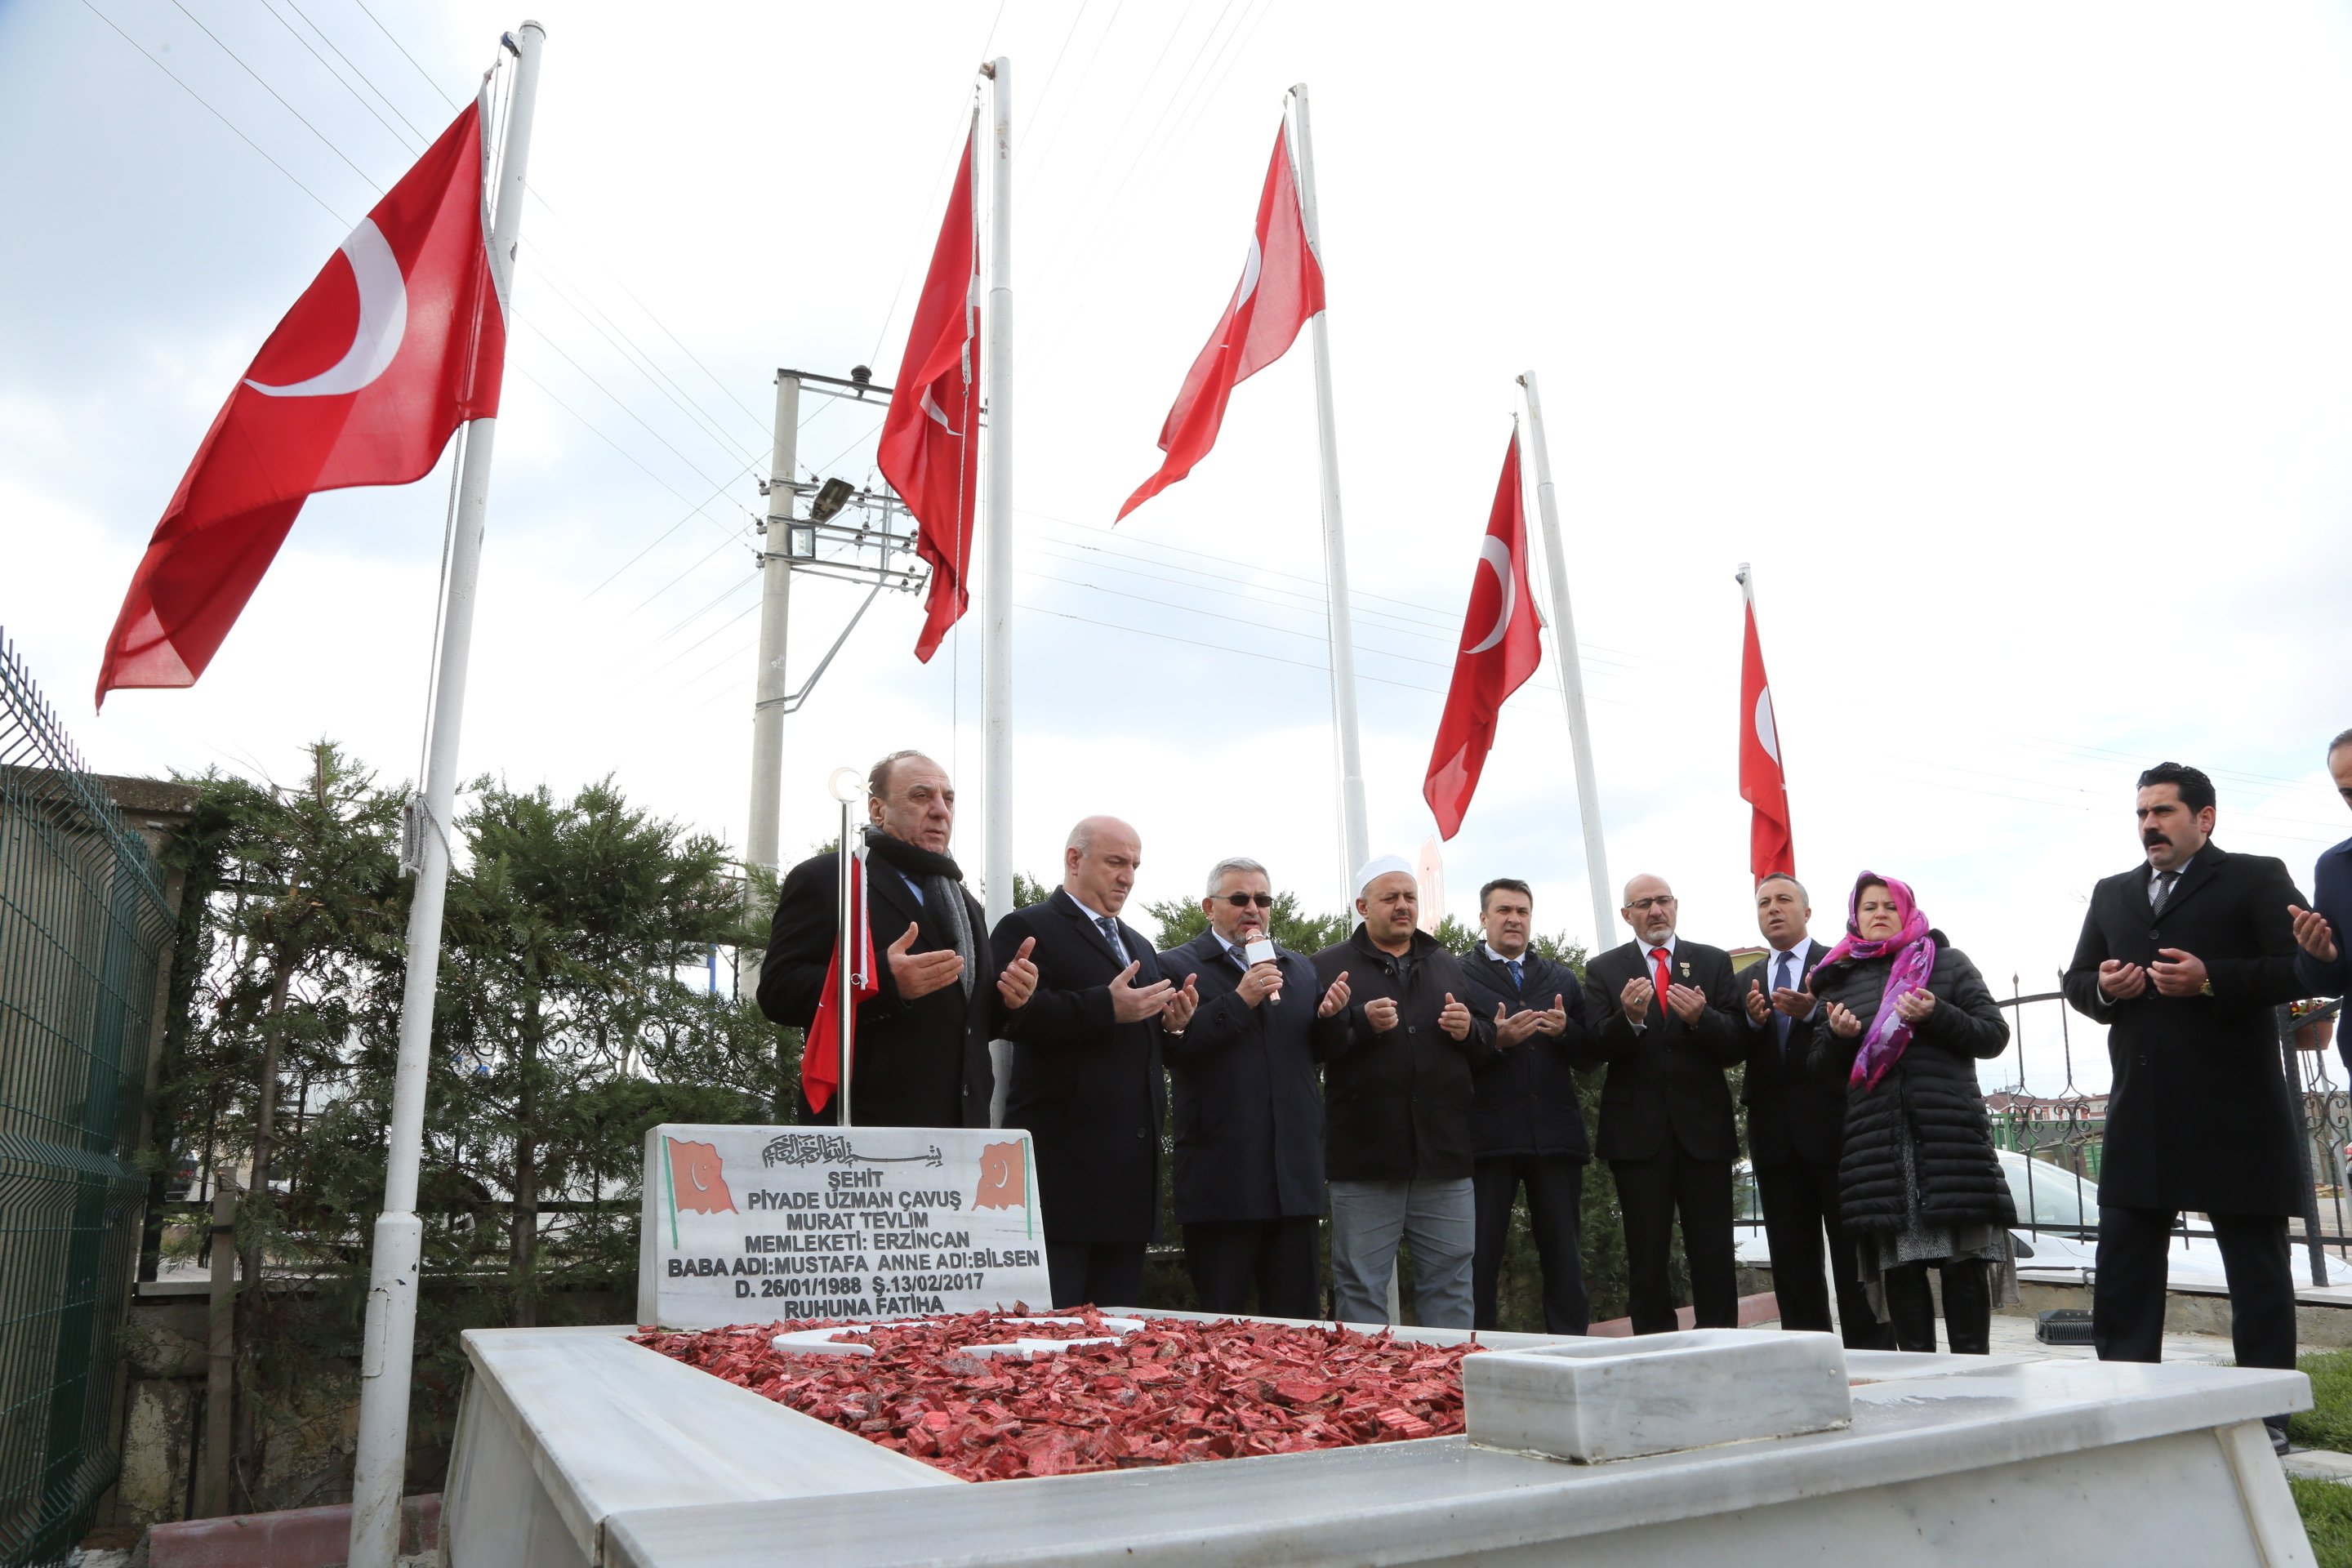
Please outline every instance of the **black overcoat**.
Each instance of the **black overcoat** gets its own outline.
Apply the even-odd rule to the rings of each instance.
[[[1326,1068],[1327,1173],[1331,1181],[1466,1180],[1475,1173],[1470,1121],[1474,1095],[1472,1065],[1495,1054],[1493,1019],[1472,1011],[1472,1030],[1459,1042],[1437,1026],[1448,993],[1467,1004],[1468,984],[1458,959],[1418,930],[1403,963],[1375,946],[1360,921],[1349,938],[1318,953],[1314,964],[1322,987],[1345,972],[1350,984],[1348,1039]],[[1364,1012],[1366,1004],[1384,997],[1399,1003],[1399,1022],[1386,1032],[1373,1032]]]
[[[2305,905],[2278,858],[2225,853],[2210,841],[2194,856],[2159,915],[2150,911],[2146,865],[2098,882],[2063,988],[2072,1005],[2105,1025],[2112,1073],[2098,1194],[2103,1205],[2151,1210],[2254,1215],[2299,1214],[2307,1197],[2295,1152],[2304,1131],[2287,1089],[2273,1007],[2301,996],[2288,904]],[[2161,947],[2181,950],[2205,962],[2212,994],[2166,998],[2150,986],[2138,997],[2112,1004],[2098,990],[2098,966],[2105,959],[2149,965]]]
[[[1729,1162],[1738,1158],[1737,1125],[1724,1069],[1742,1058],[1748,1045],[1729,956],[1722,950],[1680,938],[1675,945],[1674,982],[1704,989],[1708,1001],[1696,1025],[1685,1025],[1660,998],[1652,1001],[1642,1031],[1633,1029],[1619,999],[1627,980],[1652,976],[1647,943],[1629,942],[1589,960],[1582,998],[1596,1053],[1608,1066],[1601,1103],[1598,1152],[1604,1161],[1638,1161],[1664,1152],[1670,1135],[1692,1159]]]
[[[1498,1046],[1494,1056],[1474,1067],[1473,1139],[1476,1157],[1554,1156],[1587,1163],[1591,1152],[1573,1073],[1577,1069],[1591,1071],[1600,1066],[1591,1034],[1584,1024],[1581,990],[1573,971],[1529,951],[1522,959],[1522,984],[1514,988],[1507,966],[1476,947],[1460,960],[1471,992],[1464,999],[1479,1016],[1492,1020],[1499,1004],[1507,1017],[1528,1010],[1549,1010],[1556,995],[1563,998],[1569,1024],[1560,1037],[1535,1033],[1512,1048]]]
[[[1847,1105],[1847,1078],[1858,1041],[1832,1040],[1832,1047],[1815,1055],[1812,1025],[1792,1019],[1784,1051],[1772,1013],[1761,1026],[1746,1019],[1744,1008],[1749,982],[1760,983],[1768,998],[1773,987],[1771,968],[1780,955],[1770,952],[1738,979],[1747,1049],[1742,1101],[1748,1108],[1747,1135],[1750,1160],[1759,1166],[1794,1163],[1835,1167],[1843,1152]],[[1829,948],[1812,940],[1793,989],[1803,990]]]
[[[1160,1135],[1165,1107],[1160,1018],[1115,1023],[1108,987],[1129,961],[1116,956],[1103,932],[1065,889],[1056,889],[1045,902],[1011,912],[994,929],[994,949],[1009,955],[1033,936],[1039,984],[1026,1006],[1007,1019],[1003,1033],[1013,1047],[1004,1123],[1033,1134],[1045,1237],[1062,1243],[1132,1243],[1158,1238]],[[1139,968],[1129,984],[1146,987],[1161,977],[1154,950],[1140,934],[1120,921],[1120,942]]]
[[[1327,1020],[1316,1016],[1321,993],[1312,959],[1277,947],[1284,983],[1279,1004],[1251,1007],[1235,994],[1244,970],[1213,932],[1205,931],[1192,942],[1159,955],[1162,974],[1178,984],[1193,974],[1201,1003],[1185,1034],[1163,1040],[1174,1105],[1174,1195],[1176,1220],[1187,1224],[1256,1221],[1324,1214],[1324,1106],[1317,1062],[1346,1047],[1350,1023],[1347,1008]]]
[[[938,913],[925,906],[897,869],[877,857],[868,865],[868,921],[873,936],[881,990],[857,1006],[853,1085],[853,1120],[863,1125],[987,1128],[995,1082],[988,1047],[1008,1013],[995,982],[1002,965],[993,959],[980,903],[960,889],[974,946],[973,983],[968,997],[958,981],[908,1003],[898,996],[885,953],[912,921],[919,930],[910,952],[952,950],[955,944]],[[759,983],[758,1000],[763,1013],[778,1025],[805,1028],[814,1018],[830,966],[838,930],[836,852],[826,852],[797,864],[784,878]],[[837,1096],[820,1116],[801,1101],[802,1122],[832,1124],[838,1121]]]
[[[1874,1088],[1849,1085],[1844,1146],[1839,1168],[1842,1215],[1847,1228],[1862,1235],[1905,1230],[1911,1217],[1902,1169],[1904,1142],[1910,1142],[1924,1224],[2014,1224],[2014,1204],[1995,1152],[1975,1063],[2002,1054],[2011,1028],[1975,966],[1938,931],[1929,932],[1938,949],[1927,988],[1938,1002]],[[1847,1073],[1881,1006],[1894,958],[1846,959],[1819,968],[1811,987],[1824,1005],[1813,1024],[1811,1069],[1821,1072],[1843,1059]],[[1862,1032],[1851,1039],[1840,1037],[1828,1023],[1827,1005],[1841,1004],[1863,1021]]]

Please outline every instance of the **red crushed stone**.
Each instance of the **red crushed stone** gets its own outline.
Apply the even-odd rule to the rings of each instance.
[[[863,1326],[836,1320],[790,1321],[687,1333],[640,1332],[635,1342],[967,1480],[1022,1478],[1294,1452],[1459,1434],[1465,1429],[1459,1362],[1479,1346],[1419,1344],[1340,1328],[1143,1318],[1144,1327],[1116,1342],[1029,1357],[960,1357],[960,1348],[1024,1338],[1076,1338],[1108,1332],[1092,1306],[1055,1312],[1081,1320],[1070,1325],[1016,1322],[1026,1312],[984,1312],[917,1320],[856,1336],[875,1349],[872,1357],[776,1352],[770,1342],[782,1331]]]

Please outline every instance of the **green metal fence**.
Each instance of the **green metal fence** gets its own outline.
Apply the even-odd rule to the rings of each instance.
[[[145,1179],[133,1163],[149,1047],[173,925],[159,868],[85,768],[13,648],[0,637],[0,1564],[44,1564],[64,1560],[117,1473],[121,1335],[134,1272]]]

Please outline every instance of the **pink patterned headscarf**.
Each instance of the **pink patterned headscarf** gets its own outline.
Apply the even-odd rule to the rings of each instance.
[[[1910,1025],[1901,1019],[1894,1005],[1897,997],[1927,985],[1937,960],[1937,944],[1929,933],[1929,924],[1907,883],[1864,870],[1850,895],[1847,933],[1822,960],[1823,966],[1849,957],[1868,960],[1893,954],[1895,959],[1881,995],[1880,1005],[1855,1058],[1849,1082],[1868,1089],[1874,1089],[1888,1069],[1899,1059],[1914,1034]],[[1902,924],[1894,938],[1864,941],[1858,935],[1858,908],[1862,890],[1871,885],[1885,886],[1894,900]]]

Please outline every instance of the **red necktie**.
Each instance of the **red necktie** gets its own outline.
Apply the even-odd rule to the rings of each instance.
[[[1670,986],[1669,971],[1669,950],[1662,946],[1650,950],[1654,971],[1654,977],[1656,1005],[1662,1018],[1666,1010],[1667,994]]]

